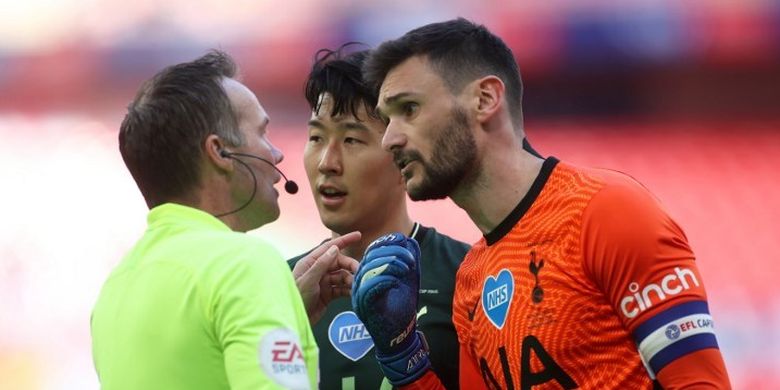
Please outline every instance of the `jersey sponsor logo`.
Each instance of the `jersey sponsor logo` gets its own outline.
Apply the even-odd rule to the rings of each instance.
[[[304,361],[302,352],[301,351],[297,344],[295,344],[289,341],[277,341],[273,343],[273,347],[271,351],[272,355],[272,362],[277,363],[290,363],[297,360]]]
[[[360,359],[364,356],[374,347],[374,343],[364,325],[353,311],[345,311],[335,316],[329,326],[328,333],[329,341],[333,345],[334,349],[350,360],[355,361]]]
[[[529,390],[552,381],[558,382],[556,388],[573,389],[580,387],[573,379],[553,358],[542,345],[538,338],[532,335],[528,335],[522,339],[519,367],[510,366],[506,346],[500,346],[497,351],[502,371],[492,371],[485,357],[479,357],[479,365],[483,380],[488,388],[506,389],[515,390],[515,380],[519,379],[521,390]],[[536,367],[532,367],[532,361],[537,362]],[[503,385],[501,381],[501,373],[503,373]]]
[[[633,318],[642,312],[663,301],[668,297],[676,295],[695,286],[698,287],[700,284],[692,270],[685,268],[675,267],[674,272],[667,274],[661,278],[660,283],[651,283],[642,288],[635,281],[628,285],[628,289],[631,294],[624,297],[620,302],[620,307],[623,314],[628,318]]]
[[[262,369],[268,377],[286,388],[295,389],[309,389],[310,386],[306,364],[298,336],[292,330],[285,328],[278,328],[264,334],[259,344],[258,357]]]
[[[511,273],[508,269],[502,269],[497,276],[489,275],[484,281],[482,293],[482,308],[490,322],[498,329],[502,329],[505,323],[513,297],[514,289],[514,279]]]

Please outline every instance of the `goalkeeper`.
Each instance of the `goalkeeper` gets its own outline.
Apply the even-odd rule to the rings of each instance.
[[[728,377],[718,345],[703,280],[683,231],[650,192],[630,176],[610,170],[579,167],[551,157],[543,158],[523,149],[525,134],[522,111],[522,85],[515,57],[504,42],[484,27],[461,18],[420,27],[375,49],[363,67],[364,77],[379,93],[377,110],[387,125],[382,147],[393,152],[412,200],[450,198],[467,213],[483,235],[466,256],[457,273],[452,315],[460,345],[460,385],[464,388],[534,389],[539,388],[627,389],[730,388]],[[353,303],[377,345],[377,356],[392,383],[410,388],[435,389],[443,387],[432,370],[427,370],[427,352],[409,311],[414,302],[417,271],[414,245],[398,235],[379,240],[366,254],[353,287]]]

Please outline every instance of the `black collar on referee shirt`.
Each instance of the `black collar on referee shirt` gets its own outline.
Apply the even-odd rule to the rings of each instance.
[[[549,177],[559,160],[552,156],[545,159],[540,171],[529,190],[519,203],[500,224],[490,232],[484,235],[487,245],[491,245],[497,242],[512,230],[516,223],[521,219],[531,206],[541,192]]]

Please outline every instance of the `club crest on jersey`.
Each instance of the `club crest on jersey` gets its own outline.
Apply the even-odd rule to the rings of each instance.
[[[534,276],[535,284],[532,290],[531,299],[534,304],[538,304],[542,302],[544,295],[544,291],[540,284],[539,278],[539,274],[541,270],[544,266],[545,260],[540,258],[537,263],[536,256],[536,252],[532,251],[529,265],[529,269],[532,275]]]
[[[497,276],[489,275],[484,282],[482,292],[482,307],[485,314],[491,323],[498,329],[502,329],[505,323],[511,303],[514,291],[514,279],[511,273],[508,269],[502,269]]]
[[[329,339],[334,348],[345,357],[353,361],[357,361],[367,354],[374,346],[374,343],[364,325],[359,319],[353,311],[345,311],[335,316],[329,325],[328,334]]]

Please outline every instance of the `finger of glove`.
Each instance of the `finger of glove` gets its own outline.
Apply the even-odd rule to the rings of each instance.
[[[373,249],[385,246],[391,246],[396,245],[401,246],[411,251],[415,256],[419,257],[420,252],[418,244],[415,239],[408,237],[401,233],[395,232],[396,233],[391,233],[378,238],[369,245],[366,250],[366,254]]]
[[[391,246],[385,246],[379,247],[367,253],[366,258],[361,262],[364,264],[370,264],[379,259],[389,256],[393,256],[404,262],[415,273],[409,273],[404,276],[405,279],[415,279],[419,280],[421,272],[420,265],[420,256],[414,257],[413,253],[405,248],[395,245]]]
[[[385,245],[395,245],[401,243],[408,238],[403,234],[398,232],[394,232],[379,237],[373,241],[369,244],[366,250],[367,252],[373,248]]]
[[[367,252],[362,261],[369,263],[378,258],[387,257],[391,256],[400,258],[403,261],[411,268],[416,268],[417,261],[413,253],[403,246],[395,245],[387,246],[378,247]]]
[[[406,263],[395,257],[385,257],[381,258],[377,258],[370,261],[361,262],[352,284],[352,294],[354,295],[360,287],[364,280],[368,280],[376,276],[384,273],[388,275],[403,275],[409,272],[409,268]]]
[[[414,319],[416,315],[417,300],[411,288],[394,278],[387,276],[381,276],[371,280],[354,296],[353,309],[374,339],[377,348],[385,350],[391,347],[391,339],[397,337]]]
[[[382,274],[363,281],[360,286],[356,291],[355,297],[359,303],[364,304],[375,305],[381,300],[392,302],[406,302],[417,301],[418,289],[416,285],[408,283],[407,281],[394,275]]]
[[[374,313],[377,308],[373,306],[376,301],[386,294],[388,290],[399,284],[399,280],[395,277],[386,275],[380,275],[369,280],[365,283],[358,286],[358,283],[353,283],[352,294],[352,303],[353,309],[361,320],[365,318],[365,315]]]
[[[412,270],[404,259],[397,256],[386,256],[384,257],[376,258],[361,264],[355,277],[356,283],[360,284],[378,275],[392,275],[400,278],[406,276]]]
[[[410,319],[414,317],[416,313],[416,297],[411,288],[392,276],[380,276],[369,280],[353,297],[353,308],[360,318],[371,318],[375,321],[378,317],[382,318],[390,324],[401,322],[399,326],[406,325]]]
[[[367,305],[377,310],[380,308],[388,306],[395,306],[397,311],[399,309],[398,304],[403,303],[403,309],[411,308],[411,314],[416,313],[416,309],[419,291],[417,285],[401,277],[395,275],[383,274],[366,280],[361,285],[357,291],[356,297],[359,305]]]

